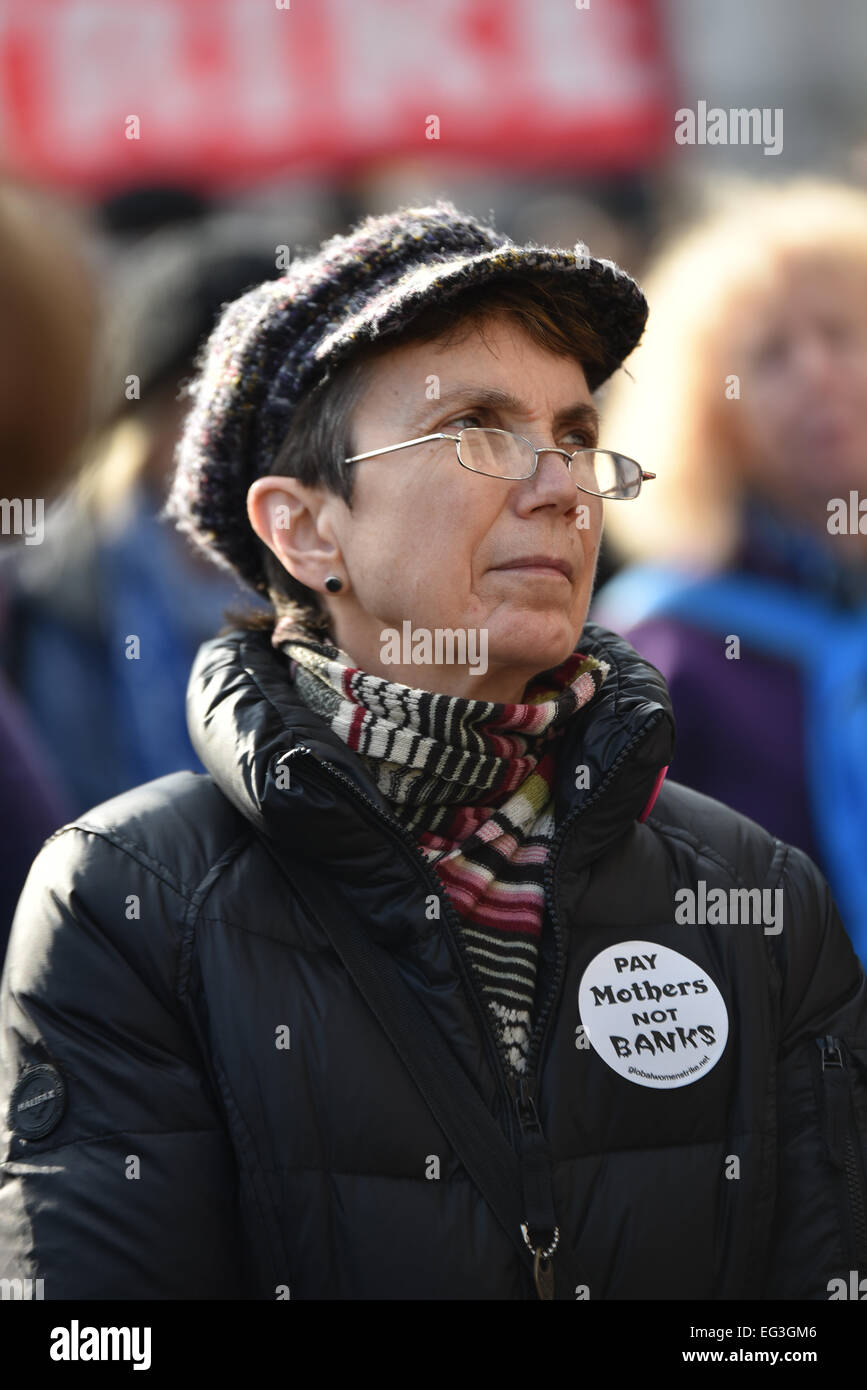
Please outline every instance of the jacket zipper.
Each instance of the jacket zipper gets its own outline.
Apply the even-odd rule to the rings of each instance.
[[[566,958],[556,907],[554,882],[564,842],[574,822],[587,812],[600,797],[635,747],[649,735],[662,717],[661,711],[629,740],[611,765],[597,788],[583,804],[568,814],[553,841],[545,863],[544,890],[552,925],[556,950],[556,961],[554,977],[538,1016],[528,1052],[527,1072],[518,1081],[509,1076],[525,1150],[529,1154],[535,1146],[544,1152],[546,1176],[545,1204],[548,1214],[546,1225],[553,1238],[546,1250],[539,1246],[534,1251],[534,1278],[540,1299],[554,1299],[554,1285],[551,1263],[559,1242],[559,1227],[556,1221],[551,1184],[553,1161],[535,1104],[538,1080],[538,1067],[543,1055],[554,1007],[562,989]],[[525,1201],[531,1199],[525,1185]],[[525,1229],[523,1238],[531,1245]]]
[[[652,718],[624,747],[609,768],[599,785],[584,804],[568,814],[554,840],[546,860],[544,874],[544,889],[554,932],[557,954],[555,976],[538,1016],[528,1055],[527,1073],[535,1087],[536,1075],[535,1064],[542,1056],[554,1005],[559,996],[565,962],[565,953],[562,949],[562,938],[556,912],[554,882],[563,844],[574,822],[587,812],[603,794],[624,762],[640,742],[649,735],[662,717],[662,713]]]
[[[366,805],[394,838],[409,850],[425,881],[443,903],[444,919],[455,947],[463,984],[475,1013],[499,1089],[505,1095],[508,1136],[521,1161],[526,1202],[544,1213],[539,1225],[551,1235],[549,1246],[533,1245],[527,1223],[522,1229],[528,1252],[534,1256],[534,1280],[539,1299],[550,1300],[555,1296],[551,1263],[560,1238],[553,1204],[552,1181],[552,1156],[536,1107],[537,1083],[536,1064],[546,1040],[555,1003],[562,987],[565,965],[565,952],[554,899],[554,877],[563,845],[573,823],[597,801],[632,750],[647,736],[662,717],[661,713],[652,719],[625,745],[594,792],[583,805],[569,813],[552,843],[545,865],[544,890],[555,941],[555,973],[533,1030],[528,1052],[526,1073],[516,1076],[509,1064],[504,1045],[494,1032],[476,988],[470,958],[463,944],[459,921],[447,895],[408,830],[380,807],[330,761],[318,757],[308,745],[299,744],[277,761],[307,755],[333,779],[346,787],[352,797]],[[512,1119],[509,1097],[514,1107],[517,1129]],[[528,1182],[527,1173],[531,1165],[535,1180]]]
[[[345,786],[352,796],[366,805],[383,824],[392,836],[397,838],[410,852],[415,865],[420,869],[426,886],[442,901],[445,919],[456,946],[461,976],[481,1029],[492,1070],[504,1094],[510,1141],[514,1144],[517,1137],[510,1116],[510,1091],[506,1081],[508,1070],[505,1050],[489,1025],[484,1007],[477,994],[471,972],[472,967],[461,940],[460,924],[443,886],[435,876],[412,836],[399,821],[384,812],[356,784],[329,761],[319,758],[307,745],[298,745],[284,757],[308,756],[333,779]]]
[[[821,1056],[822,1079],[825,1097],[824,1126],[826,1143],[832,1162],[844,1174],[848,1205],[848,1211],[855,1238],[853,1255],[856,1267],[861,1268],[867,1261],[867,1213],[861,1167],[856,1150],[851,1122],[851,1092],[850,1069],[846,1065],[840,1038],[828,1035],[815,1040]]]

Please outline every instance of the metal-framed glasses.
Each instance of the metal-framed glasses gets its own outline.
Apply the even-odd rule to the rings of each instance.
[[[437,432],[347,458],[345,462],[349,464],[435,440],[448,440],[455,443],[459,463],[470,471],[507,480],[525,479],[535,475],[541,453],[558,453],[564,458],[577,488],[584,493],[611,500],[631,500],[638,496],[643,481],[655,478],[655,474],[644,470],[636,461],[613,451],[587,448],[570,451],[555,447],[536,448],[529,439],[505,430],[481,427],[466,427],[456,434]]]

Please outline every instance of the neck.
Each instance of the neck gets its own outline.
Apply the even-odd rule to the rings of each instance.
[[[373,642],[343,633],[339,622],[334,623],[335,643],[348,654],[359,669],[389,681],[447,696],[511,704],[522,703],[526,684],[537,672],[526,665],[488,663],[487,629],[415,628],[407,618],[398,628],[382,628]]]

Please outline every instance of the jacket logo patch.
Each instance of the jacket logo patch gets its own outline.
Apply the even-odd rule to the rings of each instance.
[[[728,1035],[728,1013],[722,994],[704,969],[679,952],[649,941],[626,941],[603,950],[587,965],[580,982],[578,1002],[580,1021],[591,1046],[608,1066],[634,1084],[661,1089],[672,1089],[697,1082],[715,1066],[724,1052]]]
[[[52,1131],[59,1123],[64,1113],[66,1101],[66,1087],[59,1070],[51,1064],[38,1064],[26,1067],[21,1073],[12,1093],[8,1117],[9,1127],[23,1139],[35,1139],[43,1137]]]

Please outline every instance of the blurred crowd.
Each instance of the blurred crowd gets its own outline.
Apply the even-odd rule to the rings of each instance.
[[[498,225],[518,240],[570,246],[580,240],[639,275],[651,306],[646,339],[603,398],[603,445],[637,459],[658,476],[634,507],[609,506],[593,618],[622,633],[669,679],[679,735],[671,776],[729,804],[813,856],[829,879],[855,946],[867,956],[867,721],[867,506],[861,531],[860,493],[867,499],[867,192],[841,184],[802,180],[768,188],[737,184],[687,227],[676,213],[660,218],[640,180],[578,192],[565,186],[497,209]],[[366,202],[335,196],[325,211],[217,208],[179,189],[138,189],[82,211],[15,185],[0,189],[2,533],[0,537],[0,806],[4,835],[0,890],[0,955],[29,865],[45,838],[66,821],[134,785],[182,768],[201,769],[185,729],[185,691],[193,655],[234,609],[259,603],[229,575],[203,562],[160,516],[197,352],[223,304],[280,271],[281,255],[313,247],[364,211],[411,200],[404,174],[399,197],[387,184],[367,190]]]

